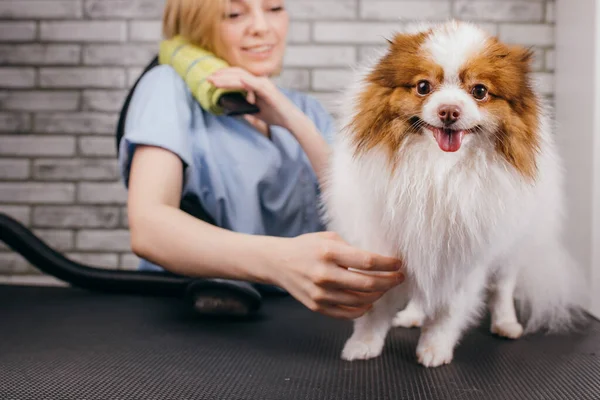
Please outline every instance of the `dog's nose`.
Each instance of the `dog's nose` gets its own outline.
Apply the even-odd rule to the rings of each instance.
[[[461,111],[459,107],[454,105],[442,105],[438,110],[438,115],[440,119],[445,125],[449,125],[455,123],[459,118],[461,114]]]

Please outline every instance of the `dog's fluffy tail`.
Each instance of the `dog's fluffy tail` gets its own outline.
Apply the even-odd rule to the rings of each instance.
[[[565,170],[554,138],[554,122],[551,117],[552,111],[547,101],[538,96],[540,108],[540,135],[542,151],[539,160],[541,170],[545,171],[544,176],[540,183],[545,199],[537,205],[537,213],[532,221],[532,227],[536,227],[525,240],[519,254],[512,254],[517,260],[520,272],[518,277],[515,295],[521,319],[525,324],[525,333],[532,333],[538,331],[559,332],[579,327],[588,319],[582,308],[588,305],[589,297],[589,289],[583,270],[563,244],[566,213],[564,191]]]
[[[515,296],[518,310],[525,327],[525,333],[532,333],[538,331],[545,331],[549,333],[557,333],[579,328],[586,319],[582,308],[588,299],[587,295],[588,291],[582,271],[567,250],[558,242],[553,247],[541,246],[533,246],[523,250],[519,262],[521,267],[516,286]]]

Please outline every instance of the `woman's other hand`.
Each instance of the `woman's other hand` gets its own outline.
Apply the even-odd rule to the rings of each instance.
[[[217,87],[231,89],[242,89],[248,91],[248,100],[261,108],[258,114],[244,116],[247,121],[266,136],[269,136],[269,130],[267,125],[277,125],[285,128],[294,136],[306,153],[322,188],[325,186],[324,176],[330,153],[328,144],[313,122],[293,103],[285,96],[269,78],[255,76],[240,67],[231,67],[217,71],[207,79]]]
[[[291,130],[291,121],[299,116],[301,112],[277,87],[272,80],[266,77],[255,76],[242,68],[236,67],[230,67],[219,70],[206,79],[217,87],[227,89],[239,89],[248,91],[248,101],[259,106],[260,112],[247,117],[255,117],[263,121],[269,125],[276,125]]]
[[[371,308],[372,304],[392,288],[404,281],[401,260],[367,252],[350,246],[333,232],[308,233],[285,241],[286,244],[273,250],[276,256],[270,259],[275,263],[270,269],[274,283],[282,287],[311,310],[333,317],[347,319],[357,319]]]

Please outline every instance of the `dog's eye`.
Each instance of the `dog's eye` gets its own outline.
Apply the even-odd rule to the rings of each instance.
[[[425,95],[431,92],[431,86],[430,82],[426,81],[427,80],[423,80],[418,82],[416,87],[418,95]]]
[[[475,99],[480,100],[482,100],[486,98],[488,92],[486,87],[484,85],[478,84],[472,88],[472,89],[471,93]]]

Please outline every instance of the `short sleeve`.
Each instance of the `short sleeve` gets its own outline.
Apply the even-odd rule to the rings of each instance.
[[[124,130],[124,134],[120,145],[119,162],[122,177],[127,187],[132,157],[137,145],[148,145],[157,146],[169,150],[178,156],[187,167],[192,164],[191,142],[192,110],[191,106],[192,98],[183,81],[170,66],[157,66],[145,74],[139,82],[133,94],[127,114]]]

